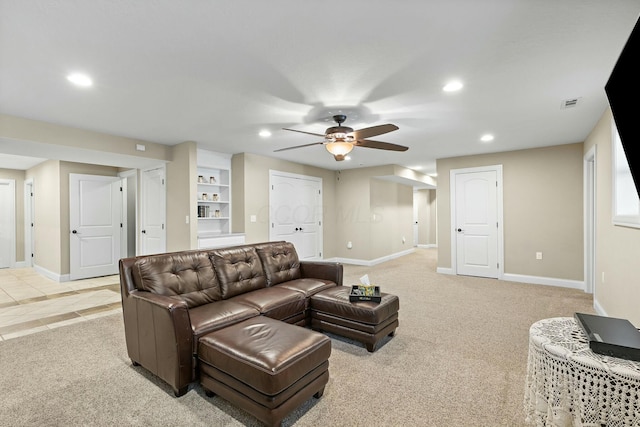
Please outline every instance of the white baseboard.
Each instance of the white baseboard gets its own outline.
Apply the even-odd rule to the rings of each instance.
[[[35,271],[44,276],[58,282],[65,282],[70,281],[70,276],[69,274],[61,275],[50,271],[40,266],[36,265],[33,266],[33,267]]]
[[[337,257],[336,260],[341,263],[365,266],[372,266],[397,258],[413,253],[416,249],[412,248],[405,251],[399,252],[382,257],[376,259],[370,260],[366,260],[346,258]]]
[[[598,301],[594,298],[594,302],[593,306],[597,314],[603,316],[608,316],[603,308]]]
[[[442,274],[453,275],[454,273],[452,268],[437,267],[436,272]]]
[[[437,245],[435,244],[418,244],[417,247],[422,248],[437,248]]]
[[[12,268],[25,268],[31,266],[25,261],[19,261],[15,262]]]
[[[533,284],[553,286],[584,290],[585,286],[584,281],[571,280],[546,277],[524,275],[505,273],[502,278],[502,280]]]

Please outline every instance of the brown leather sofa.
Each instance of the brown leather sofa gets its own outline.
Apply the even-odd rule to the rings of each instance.
[[[186,251],[120,259],[120,276],[126,343],[129,356],[135,365],[140,365],[159,377],[172,387],[176,396],[184,395],[190,384],[198,378],[198,346],[200,337],[258,316],[265,316],[291,324],[305,326],[311,323],[310,297],[323,290],[342,285],[344,267],[338,263],[299,261],[293,244],[286,242],[269,242],[221,249]]]

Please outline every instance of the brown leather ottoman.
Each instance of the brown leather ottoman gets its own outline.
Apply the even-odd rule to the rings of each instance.
[[[311,327],[316,330],[329,332],[363,342],[369,352],[373,352],[381,339],[388,335],[393,336],[399,324],[398,320],[399,300],[397,296],[389,294],[381,293],[381,303],[367,302],[349,302],[350,286],[339,286],[319,292],[310,298],[311,316]]]
[[[266,424],[272,426],[279,426],[283,418],[312,396],[321,397],[329,377],[328,368],[328,361],[331,351],[331,342],[329,338],[317,332],[263,316],[258,316],[200,337],[198,348],[200,382],[209,397],[217,394],[248,412]]]

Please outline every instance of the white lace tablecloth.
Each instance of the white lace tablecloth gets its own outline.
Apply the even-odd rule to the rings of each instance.
[[[640,426],[640,363],[593,353],[589,347],[586,335],[572,317],[544,319],[533,324],[530,329],[528,364],[524,402],[526,423],[537,426],[588,426]]]

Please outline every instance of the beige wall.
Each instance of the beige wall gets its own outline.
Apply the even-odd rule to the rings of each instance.
[[[503,164],[503,187],[504,273],[580,281],[583,277],[583,222],[582,161],[583,143],[474,156],[437,160],[438,184],[438,267],[451,269],[451,227],[449,191],[450,187],[450,170],[454,169]],[[543,260],[536,260],[535,252],[543,252]]]
[[[609,316],[629,319],[636,327],[640,327],[640,311],[638,307],[640,299],[640,262],[638,262],[640,251],[640,229],[612,225],[612,178],[611,111],[607,110],[584,143],[585,154],[596,145],[596,266],[594,299],[601,309]]]
[[[389,166],[353,169],[336,172],[336,232],[333,236],[337,243],[337,257],[359,260],[373,260],[412,248],[413,234],[413,187],[375,178],[389,175]],[[352,242],[352,249],[347,248],[347,242]],[[404,236],[405,242],[401,242]]]
[[[37,144],[49,144],[61,147],[84,150],[94,150],[98,153],[102,152],[122,154],[143,158],[156,159],[164,161],[169,160],[171,147],[161,144],[80,129],[12,116],[0,113],[0,137],[10,140],[17,140],[22,141],[23,145],[36,144],[33,148],[37,148]],[[145,144],[145,152],[136,151],[136,144]],[[36,152],[31,155],[38,155]]]
[[[57,274],[61,274],[61,238],[60,181],[60,161],[48,160],[26,171],[25,177],[33,179],[34,197],[34,246],[33,250],[34,256],[33,261],[35,265]]]
[[[371,245],[367,260],[376,259],[392,254],[408,250],[413,247],[413,191],[412,187],[378,179],[370,179],[370,202],[372,217],[370,225]]]
[[[25,262],[24,235],[24,228],[25,224],[24,219],[24,191],[25,171],[21,170],[0,169],[0,179],[6,179],[15,181],[15,224],[16,230],[15,237],[16,241],[15,250],[16,262]]]
[[[323,169],[248,153],[243,153],[232,156],[232,215],[233,232],[244,232],[247,244],[269,240],[269,170],[274,170],[291,173],[322,178],[323,182],[323,231],[324,257],[335,257],[334,241],[332,234],[335,227],[335,219],[332,213],[336,211],[335,198],[335,175],[333,171]],[[257,220],[254,224],[250,220],[250,215],[256,215]]]
[[[195,201],[197,197],[197,144],[191,140],[172,147],[172,161],[168,162],[166,166],[167,179],[166,194],[167,201],[166,206],[167,217],[166,226],[167,251],[177,251],[197,248],[197,205]],[[189,223],[185,222],[188,215]]]

